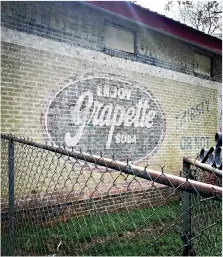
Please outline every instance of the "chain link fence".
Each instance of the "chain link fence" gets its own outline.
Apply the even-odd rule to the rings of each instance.
[[[206,198],[201,198],[199,194],[189,194],[186,192],[182,192],[182,200],[183,208],[186,214],[183,226],[184,228],[184,236],[183,238],[186,246],[184,249],[186,255],[211,256],[222,255],[221,251],[222,251],[222,203],[220,198],[219,201],[213,201],[214,195]],[[199,181],[206,184],[214,185],[218,187],[222,187],[222,178],[221,171],[210,167],[211,166],[189,158],[184,158],[184,166],[183,170],[181,174],[182,176],[192,180]]]
[[[150,170],[146,167],[132,166],[127,159],[126,163],[87,153],[78,152],[32,142],[28,140],[16,138],[12,136],[1,135],[1,168],[2,172],[1,191],[1,217],[2,225],[1,250],[3,255],[33,255],[37,256],[44,255],[74,256],[79,255],[128,256],[150,255],[157,256],[180,255],[221,254],[221,205],[222,189],[220,188],[221,178],[214,173],[215,179],[215,184],[204,183],[190,175],[195,171],[200,177],[201,171],[193,165],[187,165],[187,169],[182,171],[182,177],[171,175],[164,172],[163,168],[159,171]]]

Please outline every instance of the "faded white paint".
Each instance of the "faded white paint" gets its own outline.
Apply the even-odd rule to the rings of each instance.
[[[131,90],[126,88],[118,88],[114,86],[111,87],[106,85],[102,85],[104,86],[98,86],[97,89],[97,95],[100,96],[108,97],[113,98],[118,98],[122,100],[123,99],[130,100],[131,94]]]
[[[112,140],[115,127],[121,127],[119,126],[130,127],[145,127],[149,129],[153,126],[153,120],[156,115],[156,110],[151,110],[149,105],[148,100],[143,101],[139,100],[136,106],[132,106],[128,108],[124,108],[123,106],[115,104],[110,104],[106,105],[101,102],[94,100],[93,95],[90,91],[86,91],[79,97],[73,110],[72,114],[72,118],[74,125],[80,126],[75,136],[72,138],[70,132],[66,133],[65,138],[65,142],[67,146],[75,146],[79,141],[82,136],[84,129],[86,125],[92,123],[94,127],[99,126],[110,127],[108,138],[107,137],[106,149],[110,149],[111,142]],[[93,105],[93,110],[92,113],[89,112]]]
[[[115,127],[119,127],[122,125],[125,127],[131,127],[131,126],[144,128],[142,127],[151,128],[153,125],[153,120],[156,115],[156,111],[151,110],[147,100],[144,101],[140,100],[138,102],[134,107],[125,108],[120,105],[110,104],[106,105],[98,101],[94,100],[93,94],[88,90],[79,96],[75,106],[72,111],[72,120],[75,125],[79,126],[75,136],[71,136],[70,132],[65,133],[65,142],[67,146],[75,146],[80,140],[83,134],[84,129],[86,125],[92,123],[94,127],[99,126],[110,127],[108,138],[107,137],[106,149],[110,149],[111,142],[112,140]],[[131,90],[126,90],[128,92],[128,96],[127,100],[131,100],[130,99]],[[120,92],[122,88],[124,93],[125,91],[123,87],[116,91]],[[92,113],[89,112],[93,105],[93,110]],[[51,104],[56,96],[52,99]],[[56,95],[62,91],[60,90]],[[124,97],[119,98],[122,100]],[[111,95],[110,98],[114,98]],[[46,126],[47,128],[47,121]]]
[[[84,136],[86,129],[84,128],[91,126],[92,129],[96,128],[100,132],[102,128],[103,134],[107,127],[108,134],[105,137],[105,149],[109,150],[113,141],[118,145],[121,144],[140,144],[135,133],[130,134],[132,128],[146,129],[148,136],[152,129],[159,137],[153,150],[150,154],[159,146],[164,136],[164,120],[163,113],[155,100],[151,97],[150,93],[134,85],[130,84],[126,81],[114,78],[94,76],[96,77],[88,77],[80,80],[70,79],[64,82],[64,86],[53,96],[47,108],[45,116],[45,126],[47,135],[51,142],[55,145],[55,140],[51,137],[51,133],[47,123],[51,124],[49,116],[52,104],[54,107],[54,102],[59,102],[58,99],[62,91],[67,90],[65,95],[69,96],[69,92],[68,87],[72,86],[77,91],[76,84],[94,79],[103,79],[114,82],[112,84],[120,82],[125,84],[129,84],[129,88],[117,87],[113,86],[109,87],[104,85],[107,96],[106,99],[101,93],[103,92],[97,93],[102,89],[99,85],[98,88],[94,88],[94,84],[92,84],[93,88],[89,86],[87,88],[83,89],[81,94],[77,94],[72,100],[75,104],[71,109],[71,111],[67,111],[68,119],[72,122],[72,126],[75,126],[75,133],[69,130],[61,136],[68,147],[76,146]],[[117,99],[114,99],[113,94],[108,94],[114,92],[114,87],[116,92],[121,92],[124,94],[119,96],[119,103],[117,103]],[[132,99],[136,96],[135,90],[140,90],[142,99],[140,97],[136,100]],[[121,126],[121,132],[117,133],[117,128]],[[121,105],[125,96],[125,105]],[[157,126],[160,126],[160,131],[157,131]],[[135,96],[131,98],[131,92]],[[115,150],[121,149],[122,145]],[[110,87],[113,91],[109,92]],[[108,102],[108,98],[110,98],[109,104]],[[152,121],[156,118],[156,122]]]

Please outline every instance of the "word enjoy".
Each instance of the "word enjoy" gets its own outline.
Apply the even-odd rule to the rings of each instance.
[[[106,85],[102,86],[98,86],[97,89],[97,95],[100,96],[108,97],[113,98],[118,98],[122,100],[123,99],[130,100],[131,94],[131,90],[129,89],[122,88],[118,88],[115,86],[109,86]]]

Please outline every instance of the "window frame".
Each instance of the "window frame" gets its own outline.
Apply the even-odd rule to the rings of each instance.
[[[122,54],[120,55],[126,54],[124,55],[129,55],[129,58],[127,59],[132,59],[131,56],[133,57],[134,56],[137,54],[136,39],[137,34],[135,30],[125,27],[123,25],[113,22],[105,20],[104,23],[104,52],[107,53],[114,52],[114,55],[119,55],[118,53]],[[132,33],[133,37],[133,52],[130,52],[118,49],[112,48],[105,46],[105,27],[108,26],[118,29],[128,32]]]
[[[197,51],[194,52],[193,65],[193,73],[196,75],[202,76],[210,78],[213,77],[213,57],[207,54],[202,53]],[[210,73],[208,74],[203,74],[205,73],[201,71],[200,73],[199,71],[195,66],[196,59],[196,55],[199,55],[209,59],[210,61]]]

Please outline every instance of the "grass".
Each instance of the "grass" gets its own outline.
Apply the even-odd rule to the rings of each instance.
[[[64,223],[58,223],[52,228],[45,228],[31,224],[27,224],[21,228],[16,229],[15,237],[16,239],[16,249],[14,255],[74,255],[97,256],[101,255],[106,256],[131,256],[148,255],[152,256],[161,255],[165,256],[170,255],[182,255],[182,251],[177,252],[183,245],[180,235],[177,231],[182,231],[181,222],[181,207],[179,201],[176,201],[164,206],[158,207],[158,209],[148,208],[133,210],[129,212],[120,211],[119,213],[97,213],[86,216],[72,218],[68,221]],[[6,255],[10,249],[9,236],[6,234],[2,234],[2,255]],[[166,229],[166,233],[162,234]],[[171,224],[174,224],[171,228]]]
[[[160,234],[164,227],[171,224],[176,217],[180,215],[180,209],[179,202],[173,202],[168,205],[160,207],[155,211],[151,208],[137,209],[130,212],[108,213],[100,214],[102,213],[80,217],[73,218],[64,223],[59,223],[52,228],[41,228],[32,224],[27,224],[21,228],[16,229],[15,233],[16,243],[16,250],[15,254],[20,255],[47,255],[55,253],[59,255],[141,255],[144,250],[146,254],[155,255],[159,255],[163,252],[166,256],[170,251],[180,247],[182,243],[179,236],[175,233],[169,233],[161,238],[162,244],[157,247],[155,243],[153,251],[147,247],[154,243],[156,236]],[[8,234],[2,234],[2,246],[3,254],[7,253],[10,248]],[[62,242],[58,250],[56,249],[60,242]],[[138,234],[135,232],[139,230]]]

